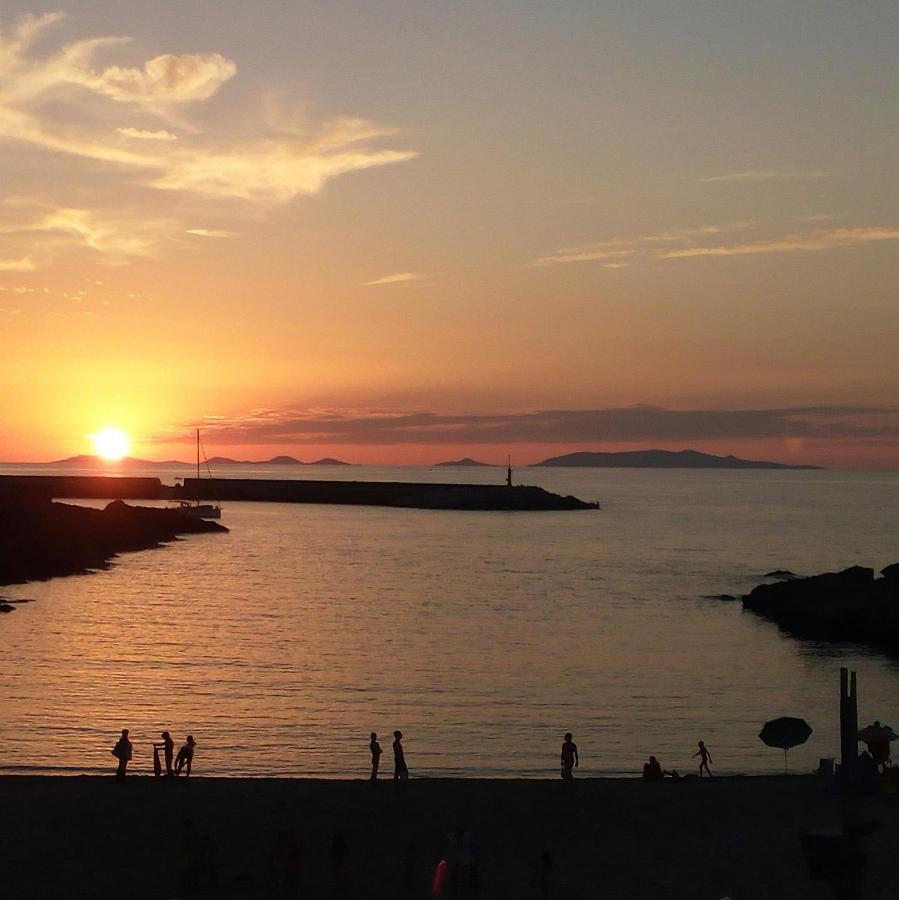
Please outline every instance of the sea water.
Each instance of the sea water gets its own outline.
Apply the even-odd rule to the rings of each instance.
[[[369,732],[378,731],[390,773],[392,732],[401,729],[411,775],[418,776],[556,777],[563,732],[571,730],[581,753],[579,775],[636,774],[651,753],[666,767],[691,772],[698,739],[710,747],[713,773],[782,772],[783,754],[757,739],[764,721],[784,715],[804,717],[815,729],[808,743],[790,752],[791,771],[809,772],[821,757],[838,756],[838,668],[846,664],[859,672],[860,719],[899,724],[899,666],[874,650],[799,641],[733,603],[708,597],[747,592],[774,568],[809,574],[860,564],[880,568],[899,559],[895,525],[899,473],[535,468],[516,471],[515,480],[602,503],[598,512],[456,512],[349,506],[227,503],[222,518],[230,533],[192,536],[156,550],[121,555],[108,571],[0,589],[6,597],[32,599],[0,619],[3,687],[0,697],[0,762],[4,771],[96,772],[112,770],[111,748],[123,726],[132,732],[135,771],[151,771],[153,742],[163,730],[196,736],[195,774],[342,778],[367,776]],[[215,473],[222,477],[285,477],[502,482],[503,469],[240,468]]]

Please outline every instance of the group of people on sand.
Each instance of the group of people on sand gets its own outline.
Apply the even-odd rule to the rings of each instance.
[[[196,743],[192,735],[187,735],[186,740],[178,752],[177,757],[174,753],[174,742],[168,731],[163,731],[161,735],[162,743],[153,743],[154,765],[154,775],[159,776],[163,773],[158,752],[163,751],[166,772],[166,776],[174,777],[181,775],[183,770],[186,777],[191,776],[192,762]],[[123,729],[120,737],[111,752],[118,760],[118,767],[116,773],[116,779],[122,780],[126,777],[128,764],[131,760],[133,755],[133,745],[129,737],[129,729]]]
[[[655,756],[650,756],[649,761],[643,765],[643,779],[647,781],[660,781],[667,777],[678,779],[682,776],[675,770],[663,770],[660,764]],[[698,743],[698,749],[692,758],[700,757],[698,774],[700,778],[704,777],[703,773],[709,778],[713,777],[709,767],[712,757],[704,743],[701,739]]]
[[[405,761],[404,750],[401,742],[403,735],[401,731],[397,730],[393,733],[394,772],[393,779],[397,781],[407,780],[409,776],[408,768]],[[383,751],[378,741],[376,732],[370,732],[371,772],[370,781],[375,783],[378,777],[379,763]]]

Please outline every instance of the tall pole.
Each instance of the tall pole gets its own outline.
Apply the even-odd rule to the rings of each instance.
[[[197,481],[196,486],[196,495],[197,501],[199,504],[199,497],[200,489],[199,491],[200,475],[200,433],[197,427],[196,434],[196,477]]]
[[[857,759],[858,712],[857,707],[857,675],[854,671],[850,673],[849,668],[843,667],[840,670],[840,728],[841,774],[845,784],[850,784],[854,782]]]

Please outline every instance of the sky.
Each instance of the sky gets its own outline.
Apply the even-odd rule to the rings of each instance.
[[[125,429],[143,459],[191,458],[191,434],[200,426],[209,454],[257,459],[288,453],[307,460],[329,455],[357,463],[429,463],[465,455],[523,464],[574,450],[684,449],[850,468],[899,467],[899,125],[899,9],[893,1],[625,0],[618,2],[243,2],[239,0],[94,0],[57,8],[4,0],[0,17],[0,460],[40,462],[91,451],[90,435],[107,426]]]

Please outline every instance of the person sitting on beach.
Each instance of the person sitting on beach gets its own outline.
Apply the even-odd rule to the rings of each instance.
[[[120,738],[115,745],[111,752],[118,760],[118,766],[116,774],[116,779],[123,780],[126,776],[127,763],[131,760],[133,751],[133,746],[129,739],[129,729],[122,729]]]
[[[395,762],[394,780],[404,780],[408,779],[409,775],[408,769],[405,761],[403,748],[401,742],[403,736],[401,731],[398,730],[394,732],[393,750]]]
[[[371,766],[371,772],[370,781],[373,782],[377,780],[379,765],[379,760],[382,753],[381,747],[377,739],[377,733],[372,732],[370,736]]]
[[[711,756],[703,741],[698,742],[698,750],[691,758],[700,757],[699,770],[699,778],[703,777],[703,771],[704,769],[710,779],[713,777],[708,765],[711,760]]]
[[[192,735],[188,735],[185,743],[179,750],[175,763],[175,776],[180,775],[186,764],[186,776],[189,777],[191,773],[193,753],[196,745]]]
[[[167,730],[160,734],[163,740],[161,744],[153,743],[154,750],[164,750],[164,755],[166,771],[166,776],[172,776],[174,773],[173,768],[174,742]]]
[[[564,740],[561,750],[561,775],[564,780],[573,780],[573,773],[572,769],[579,767],[579,761],[577,745],[573,741],[572,733],[565,733]]]
[[[665,774],[655,756],[650,756],[649,761],[643,765],[643,779],[649,781],[656,781],[663,780]]]

